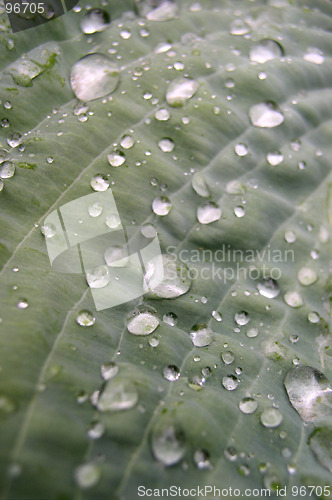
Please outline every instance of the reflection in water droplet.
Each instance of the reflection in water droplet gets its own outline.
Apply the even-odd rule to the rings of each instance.
[[[127,328],[129,332],[135,335],[148,335],[152,333],[159,325],[159,320],[157,316],[157,311],[153,307],[145,305],[140,305],[133,310],[127,317]]]
[[[97,175],[91,178],[90,184],[93,190],[96,191],[106,191],[108,188],[110,184],[110,182],[107,177],[101,174],[97,174]]]
[[[184,456],[186,449],[185,435],[181,427],[177,423],[167,419],[168,418],[161,418],[154,427],[152,431],[151,440],[152,451],[155,458],[166,466],[170,466],[179,462]]]
[[[164,152],[169,152],[173,151],[174,147],[174,142],[170,139],[166,138],[162,138],[158,143],[158,147]]]
[[[154,199],[152,205],[152,209],[155,214],[161,216],[166,216],[170,211],[172,207],[172,205],[168,197],[164,196],[161,196]]]
[[[150,292],[153,297],[166,298],[175,298],[186,293],[189,289],[191,284],[191,280],[188,267],[178,259],[174,259],[173,256],[163,253],[162,258],[163,273],[164,275],[162,280],[156,287],[154,284],[154,279],[160,275],[160,261],[158,258],[156,261],[152,260],[146,265],[146,273],[144,277],[145,282],[150,289]]]
[[[41,226],[41,233],[47,238],[51,238],[56,234],[56,230],[55,226],[51,223],[46,223]]]
[[[243,398],[239,403],[239,409],[245,414],[251,414],[255,412],[258,406],[258,404],[256,400],[250,397],[245,397],[247,398]]]
[[[95,485],[99,480],[101,474],[99,468],[95,464],[91,463],[86,463],[76,468],[75,473],[75,479],[79,487],[83,489],[87,489]]]
[[[280,289],[278,284],[277,281],[271,278],[264,278],[263,281],[257,284],[257,288],[260,294],[265,297],[268,298],[274,298],[278,296],[280,292]]]
[[[256,43],[252,46],[250,50],[250,60],[256,62],[260,63],[264,63],[275,58],[283,57],[283,49],[279,43],[271,39],[264,39]]]
[[[241,326],[245,325],[250,321],[250,317],[247,311],[241,311],[237,313],[236,313],[234,318],[236,323]]]
[[[114,167],[116,167],[120,166],[124,163],[126,159],[124,154],[122,151],[116,150],[115,151],[111,153],[107,156],[109,164]]]
[[[83,326],[85,327],[94,325],[95,321],[95,318],[91,312],[86,310],[83,310],[78,314],[76,318],[76,323],[77,321],[78,325]]]
[[[213,333],[210,327],[206,324],[197,324],[192,327],[190,334],[190,337],[194,346],[199,347],[204,347],[210,345],[213,339]]]
[[[138,393],[134,384],[128,380],[122,380],[117,377],[108,381],[105,386],[98,399],[97,406],[98,410],[103,412],[108,411],[119,411],[131,409],[135,406],[138,400]]]
[[[300,294],[296,291],[289,291],[284,295],[284,299],[285,303],[291,307],[296,308],[298,308],[302,306],[303,304],[303,300]]]
[[[107,286],[110,281],[110,275],[107,266],[99,266],[87,271],[86,272],[86,278],[87,282],[91,289],[92,288],[102,288],[106,286]]]
[[[252,124],[257,127],[266,128],[270,128],[278,126],[284,121],[284,116],[277,104],[271,101],[267,101],[255,105],[250,108],[249,113],[249,117]]]
[[[267,154],[267,160],[270,165],[275,166],[280,164],[283,160],[284,159],[283,154],[277,151],[275,151]]]
[[[199,83],[194,80],[187,78],[177,78],[168,86],[166,94],[166,100],[169,105],[176,107],[183,106],[187,100],[191,98],[197,91],[199,87]]]
[[[319,420],[331,414],[332,396],[332,389],[329,381],[323,373],[312,367],[308,366],[298,366],[287,373],[284,383],[289,399],[292,405],[299,414],[304,422],[309,422]]]
[[[230,391],[232,391],[236,389],[238,385],[239,381],[236,376],[232,375],[228,375],[228,376],[223,377],[222,382],[223,387],[227,390]]]
[[[313,269],[305,267],[303,267],[298,271],[298,275],[297,275],[299,283],[304,286],[308,286],[314,283],[317,279],[317,275],[315,271]]]
[[[178,368],[174,365],[169,365],[165,367],[163,371],[163,375],[165,379],[171,382],[178,380],[180,376],[180,372]]]
[[[222,209],[216,203],[212,202],[209,202],[202,205],[197,209],[197,217],[198,221],[202,224],[209,224],[215,221],[219,220],[222,214]]]
[[[269,408],[264,409],[260,416],[261,423],[262,423],[264,427],[271,428],[278,427],[281,423],[283,419],[283,417],[281,413],[278,409],[271,407]]]
[[[83,57],[73,65],[70,78],[72,90],[77,98],[83,101],[90,101],[107,95],[114,91],[118,84],[119,80],[119,71],[117,65],[109,59],[106,55],[95,53]]]
[[[82,32],[86,34],[91,34],[102,31],[108,27],[110,20],[108,13],[101,9],[92,9],[86,13],[82,19],[80,24]]]
[[[0,178],[5,179],[13,177],[15,173],[15,164],[9,161],[4,161],[0,166]]]

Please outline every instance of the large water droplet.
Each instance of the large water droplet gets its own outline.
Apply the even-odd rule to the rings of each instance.
[[[323,373],[312,367],[308,366],[298,366],[287,373],[284,383],[289,399],[292,405],[299,414],[304,422],[309,422],[318,420],[331,414],[332,400],[332,389],[329,381]]]
[[[108,411],[114,411],[127,410],[133,408],[136,404],[138,400],[138,394],[137,390],[135,386],[131,381],[127,380],[122,380],[117,377],[108,381],[98,399],[97,406],[98,410],[103,412]]]
[[[202,224],[209,224],[215,221],[219,220],[222,214],[222,209],[216,203],[212,202],[209,202],[202,205],[197,209],[197,217],[198,221]]]
[[[311,449],[319,463],[327,469],[332,474],[332,427],[323,427],[314,430],[314,432],[310,435],[308,443]]]
[[[133,146],[135,142],[134,138],[130,135],[126,135],[124,136],[123,136],[120,142],[121,147],[122,147],[125,149],[129,149]]]
[[[166,94],[166,100],[169,105],[176,107],[183,106],[186,102],[189,99],[198,91],[199,85],[197,81],[187,78],[177,78],[168,86]]]
[[[95,485],[99,481],[101,473],[99,469],[96,464],[90,463],[86,463],[76,468],[75,473],[75,479],[79,487],[83,489],[87,489]]]
[[[255,412],[258,406],[257,401],[254,399],[250,397],[245,397],[247,398],[243,398],[239,403],[239,409],[245,414],[251,414]]]
[[[278,284],[277,281],[271,278],[264,278],[263,281],[257,284],[257,288],[260,294],[265,297],[268,298],[274,298],[278,296],[280,292],[280,289]]]
[[[260,63],[264,63],[275,58],[282,57],[283,55],[283,49],[279,43],[271,39],[263,39],[257,43],[252,46],[250,52],[250,57],[251,61]]]
[[[0,166],[0,178],[5,179],[13,177],[15,172],[15,164],[9,161],[4,161]]]
[[[174,365],[169,365],[165,367],[163,371],[163,375],[165,379],[172,382],[178,380],[180,376],[180,370]]]
[[[95,318],[91,312],[86,310],[83,310],[78,314],[76,318],[76,322],[81,326],[83,326],[85,327],[94,325],[95,321]]]
[[[92,9],[85,14],[81,21],[80,25],[83,33],[87,34],[91,34],[102,31],[108,27],[110,20],[108,13],[106,11],[96,8],[98,9]]]
[[[152,205],[152,209],[155,214],[161,216],[166,216],[170,211],[172,207],[172,205],[168,197],[164,196],[161,196],[154,199]]]
[[[228,376],[223,377],[222,382],[223,387],[227,390],[230,391],[232,391],[236,389],[238,385],[239,381],[236,376],[232,375],[228,375]]]
[[[71,83],[72,89],[76,97],[83,101],[90,101],[107,95],[114,91],[118,84],[119,80],[119,71],[117,65],[113,62],[105,55],[97,53],[90,54],[82,58],[73,65],[71,72]]]
[[[162,263],[164,276],[160,284],[151,288],[150,292],[154,297],[165,298],[175,298],[184,294],[189,290],[191,283],[190,275],[188,267],[178,259],[174,259],[172,255],[164,254],[162,256]],[[147,285],[154,282],[154,277],[159,274],[160,259],[158,259],[155,264],[153,260],[147,264],[146,269],[145,281]]]
[[[124,154],[122,151],[116,150],[115,151],[109,154],[107,158],[108,158],[108,162],[109,162],[111,166],[116,167],[120,166],[124,163],[126,159]]]
[[[186,449],[185,435],[181,427],[176,422],[168,421],[168,419],[161,418],[160,422],[157,422],[152,431],[151,440],[152,451],[155,458],[166,466],[170,466],[179,462],[184,456]]]
[[[149,335],[158,327],[159,323],[157,312],[153,307],[145,305],[140,305],[135,308],[127,317],[127,328],[129,332],[135,335]]]
[[[249,116],[252,124],[257,127],[266,128],[270,128],[275,127],[281,124],[284,120],[284,116],[277,104],[271,101],[267,101],[255,105],[250,108],[249,112]]]
[[[281,423],[283,419],[283,417],[281,413],[278,409],[271,407],[269,408],[264,409],[260,416],[261,423],[262,423],[264,427],[271,428],[278,427]]]
[[[107,266],[99,266],[87,271],[86,272],[86,278],[87,282],[91,289],[92,288],[102,288],[106,286],[107,286],[110,281],[110,275]]]
[[[210,327],[206,324],[197,324],[192,327],[190,334],[190,337],[192,341],[193,344],[197,347],[204,347],[210,345],[213,339],[213,333]]]

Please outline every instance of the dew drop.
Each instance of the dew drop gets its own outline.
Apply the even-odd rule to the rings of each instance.
[[[165,367],[163,371],[163,375],[165,379],[171,382],[173,382],[179,379],[180,375],[180,370],[174,365],[169,365]]]
[[[173,19],[177,14],[178,9],[176,3],[171,0],[163,0],[158,6],[147,12],[146,16],[149,21],[165,21]]]
[[[232,375],[228,375],[224,377],[223,376],[222,383],[223,386],[226,390],[231,391],[232,391],[236,389],[238,385],[239,381],[236,376]]]
[[[266,128],[270,128],[278,126],[284,121],[284,116],[277,104],[271,101],[267,101],[255,105],[250,108],[249,115],[252,124],[257,127]]]
[[[101,191],[105,191],[109,188],[110,182],[107,177],[101,174],[97,174],[97,175],[91,178],[90,184],[93,190],[96,191],[100,192]]]
[[[258,329],[256,328],[250,328],[246,333],[247,337],[249,338],[253,338],[257,337],[258,333]]]
[[[110,275],[107,266],[99,266],[87,271],[86,272],[86,280],[90,288],[97,289],[107,286],[110,281]]]
[[[98,410],[103,412],[108,411],[119,411],[131,409],[138,403],[138,393],[134,384],[128,380],[122,380],[117,377],[108,381],[105,386],[98,399],[97,406]]]
[[[159,121],[165,121],[169,120],[170,116],[170,114],[168,110],[166,109],[158,109],[155,114],[155,118]]]
[[[152,205],[152,209],[155,214],[161,216],[167,216],[170,211],[172,207],[172,205],[168,197],[164,196],[162,196],[154,199]]]
[[[322,51],[316,48],[308,48],[306,53],[304,54],[303,58],[308,62],[310,62],[316,64],[323,64],[325,59],[323,54]]]
[[[102,364],[100,370],[102,378],[106,381],[107,381],[114,377],[118,374],[119,370],[119,366],[114,363],[113,361],[106,363]]]
[[[248,148],[245,144],[241,143],[235,145],[235,152],[238,156],[243,157],[247,155],[248,153]]]
[[[172,152],[174,148],[174,143],[171,139],[167,138],[162,138],[158,143],[158,147],[164,152]]]
[[[314,283],[317,279],[317,275],[315,271],[310,268],[302,267],[298,272],[298,273],[297,277],[300,284],[304,286],[308,286]]]
[[[108,161],[111,166],[116,167],[121,166],[125,161],[126,160],[125,155],[122,151],[116,150],[114,152],[110,153],[107,157]]]
[[[202,470],[211,468],[210,457],[209,453],[205,450],[203,449],[199,449],[195,451],[193,459],[198,469]]]
[[[278,409],[271,407],[269,408],[264,409],[260,416],[260,418],[261,422],[264,427],[271,428],[278,427],[281,423],[283,419],[283,417],[281,413]]]
[[[204,347],[210,345],[213,339],[213,333],[210,327],[206,324],[197,324],[192,327],[190,334],[190,337],[194,346],[199,347]]]
[[[159,344],[159,339],[158,339],[154,337],[153,336],[150,340],[149,338],[149,345],[154,348],[158,346]]]
[[[103,209],[103,205],[99,202],[95,202],[88,207],[88,212],[91,217],[97,217],[102,213]]]
[[[280,289],[278,284],[277,281],[272,278],[269,277],[265,278],[261,282],[257,284],[257,288],[260,294],[265,297],[270,299],[274,298],[278,296],[280,292]]]
[[[45,223],[47,224],[43,224],[40,229],[41,229],[41,233],[47,238],[51,238],[55,236],[56,232],[56,227],[51,223]]]
[[[239,409],[245,414],[251,414],[255,412],[258,406],[258,404],[256,400],[250,397],[245,397],[247,398],[243,398],[239,403]]]
[[[171,312],[164,314],[163,318],[163,322],[173,327],[177,325],[177,323],[178,319],[176,314]]]
[[[198,221],[202,224],[209,224],[220,219],[222,214],[222,209],[216,203],[212,202],[208,202],[198,207],[197,212],[197,217]]]
[[[106,55],[95,53],[84,56],[72,66],[70,81],[72,89],[76,97],[82,101],[90,101],[110,94],[115,90],[119,82],[119,71],[117,65],[109,59]]]
[[[292,231],[287,231],[284,236],[285,240],[289,243],[294,243],[296,240],[296,234]]]
[[[328,470],[332,474],[332,427],[323,427],[315,429],[309,438],[308,442],[309,446],[319,463]]]
[[[310,323],[319,323],[320,319],[320,317],[318,313],[316,312],[310,312],[308,315],[308,319]]]
[[[163,254],[162,257],[163,275],[163,279],[158,285],[154,286],[155,277],[158,278],[160,271],[160,261],[158,258],[156,262],[152,261],[148,262],[146,267],[145,282],[150,289],[150,292],[153,297],[166,298],[175,298],[184,294],[189,290],[191,283],[190,275],[188,267],[178,259],[174,259],[171,255]]]
[[[135,142],[133,137],[130,135],[126,135],[124,136],[123,136],[120,142],[121,147],[122,147],[125,149],[129,149],[133,146]]]
[[[243,207],[242,206],[238,206],[234,208],[234,214],[237,216],[235,217],[241,218],[245,216],[245,211]]]
[[[5,179],[13,177],[15,173],[15,164],[9,161],[4,161],[0,166],[0,177],[1,179]]]
[[[157,311],[153,307],[145,305],[140,305],[135,308],[127,317],[127,328],[129,332],[135,335],[148,335],[155,331],[159,324],[159,320],[157,316]]]
[[[101,474],[99,468],[95,464],[91,463],[83,464],[76,468],[75,473],[75,478],[76,482],[80,488],[85,489],[91,488],[93,486],[99,481]]]
[[[166,100],[169,105],[174,107],[178,107],[182,106],[198,91],[199,85],[197,81],[187,78],[177,78],[168,86],[166,94]]]
[[[223,362],[227,365],[229,365],[233,363],[234,359],[234,354],[230,351],[225,351],[221,353],[221,358]]]
[[[278,151],[274,151],[267,154],[267,160],[270,165],[273,166],[279,165],[284,159],[283,154]]]
[[[92,439],[97,439],[101,438],[105,430],[104,426],[101,422],[97,421],[93,421],[90,426],[87,433],[89,438]]]
[[[291,307],[296,308],[298,308],[302,306],[303,304],[303,300],[300,294],[296,291],[289,291],[284,295],[284,299],[285,303]]]
[[[219,312],[214,310],[211,314],[214,319],[219,322],[223,321],[222,320],[222,317],[220,313]]]
[[[141,232],[144,237],[149,239],[153,238],[157,235],[157,231],[154,225],[149,223],[145,223],[141,228]]]
[[[192,178],[192,186],[195,192],[200,196],[205,198],[210,196],[210,190],[208,186],[207,182],[203,174],[199,173],[195,173]]]
[[[126,248],[119,246],[115,245],[110,247],[105,251],[104,256],[105,261],[108,266],[113,267],[124,267],[128,262],[128,258]]]
[[[17,133],[13,133],[7,140],[7,143],[10,147],[15,148],[21,144],[21,134]]]
[[[121,221],[119,215],[115,213],[109,215],[107,215],[105,219],[105,222],[107,226],[111,229],[115,229],[119,227],[121,225]]]
[[[76,318],[76,322],[81,326],[86,327],[94,325],[95,321],[95,318],[91,312],[86,310],[82,310],[77,316]]]
[[[247,324],[250,320],[250,316],[249,316],[248,312],[244,311],[239,311],[241,312],[236,313],[234,317],[235,321],[238,325],[243,326]]]
[[[177,422],[174,422],[161,418],[154,427],[152,431],[151,440],[152,451],[155,458],[160,462],[167,466],[171,466],[181,461],[185,454],[186,448],[186,444],[184,432]]]
[[[250,60],[259,63],[264,63],[275,58],[279,58],[283,56],[283,49],[279,43],[271,39],[264,39],[256,43],[252,46],[250,50]]]
[[[110,20],[108,13],[101,9],[92,9],[85,14],[80,23],[81,29],[85,34],[91,34],[105,30],[109,24]]]

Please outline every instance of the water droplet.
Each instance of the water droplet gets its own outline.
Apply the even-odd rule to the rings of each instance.
[[[245,144],[241,143],[237,144],[236,144],[235,148],[235,152],[238,156],[243,157],[247,155],[248,153],[248,148]]]
[[[234,447],[230,446],[224,450],[224,454],[226,458],[227,459],[232,462],[236,461],[238,457],[237,451]]]
[[[106,286],[107,286],[110,281],[110,275],[107,266],[99,266],[87,271],[86,272],[86,280],[90,288],[102,288]]]
[[[83,57],[73,65],[70,78],[72,90],[77,98],[83,101],[88,101],[103,97],[113,92],[117,86],[119,81],[119,71],[117,65],[106,56],[102,54],[94,53]]]
[[[319,323],[320,319],[320,317],[318,313],[316,312],[311,312],[308,314],[308,318],[309,322],[314,323]]]
[[[200,196],[205,197],[209,197],[210,195],[210,190],[203,174],[199,173],[195,173],[192,178],[192,186],[195,192]]]
[[[113,267],[123,267],[127,264],[129,259],[128,258],[126,248],[119,246],[115,245],[110,247],[105,251],[104,256],[105,261],[108,266]]]
[[[230,29],[230,33],[233,35],[243,35],[248,33],[249,31],[249,27],[243,20],[239,19],[237,19],[231,24]]]
[[[154,225],[149,223],[145,223],[141,228],[141,232],[144,237],[149,239],[153,238],[157,235],[157,231]]]
[[[166,100],[169,105],[175,107],[183,106],[186,102],[188,100],[198,91],[199,85],[197,81],[187,78],[177,78],[168,86],[166,94]]]
[[[308,443],[311,449],[319,463],[328,470],[332,474],[332,427],[323,427],[315,429],[309,438]]]
[[[184,432],[177,422],[173,422],[166,418],[161,418],[154,427],[152,431],[151,440],[152,451],[155,458],[166,466],[170,466],[176,464],[184,457],[186,449],[186,444]]]
[[[287,231],[284,236],[285,240],[289,243],[294,243],[296,240],[296,234],[292,231]]]
[[[135,142],[133,137],[130,135],[126,135],[124,136],[123,136],[120,142],[121,147],[122,147],[125,149],[129,149],[133,146]]]
[[[89,438],[92,439],[99,439],[103,434],[105,430],[104,426],[101,422],[97,421],[93,421],[90,426],[87,433]]]
[[[241,218],[245,216],[245,211],[243,207],[242,206],[238,206],[234,208],[234,214],[237,216],[235,217]]]
[[[121,225],[121,221],[119,215],[115,213],[109,215],[107,215],[105,219],[105,222],[108,227],[112,229],[116,229],[117,228]]]
[[[163,319],[164,322],[170,326],[176,326],[177,324],[178,319],[176,314],[171,312],[164,314]]]
[[[257,337],[258,333],[258,329],[256,328],[250,328],[246,333],[247,337],[252,338],[253,338]]]
[[[20,299],[18,303],[17,302],[17,307],[20,309],[26,309],[29,305],[27,300],[25,299]]]
[[[331,414],[332,396],[332,389],[329,381],[323,373],[312,367],[308,366],[298,366],[289,371],[286,376],[284,383],[289,399],[293,407],[297,411],[304,422],[317,421]]]
[[[279,165],[283,160],[284,159],[283,154],[277,151],[275,151],[267,154],[267,160],[270,165],[273,166]]]
[[[302,306],[303,304],[303,300],[300,294],[296,291],[289,291],[284,295],[284,299],[285,303],[291,307],[296,308],[298,308]]]
[[[197,324],[192,327],[190,334],[190,337],[194,346],[199,347],[204,347],[210,345],[213,339],[213,333],[210,327],[206,324]]]
[[[158,143],[158,147],[164,152],[172,152],[174,148],[174,143],[171,139],[167,138],[162,138]]]
[[[155,214],[161,216],[166,216],[170,211],[172,207],[172,205],[168,197],[164,196],[161,196],[154,199],[152,205],[152,209]]]
[[[156,286],[153,285],[155,276],[158,276],[160,272],[160,261],[158,258],[155,264],[153,260],[149,262],[146,267],[145,281],[148,286],[153,297],[166,298],[175,298],[184,294],[190,289],[191,281],[188,267],[178,259],[174,259],[172,255],[162,254],[162,263],[164,276],[161,282]]]
[[[316,64],[323,64],[325,59],[322,51],[316,48],[308,48],[306,54],[304,54],[303,58],[308,62],[310,62]]]
[[[149,338],[149,345],[154,348],[155,347],[157,347],[158,346],[160,341],[158,341],[160,340],[154,337],[153,336],[150,340]]]
[[[283,417],[281,413],[278,409],[271,407],[269,408],[264,409],[260,416],[260,418],[261,422],[264,427],[271,428],[278,427],[281,423],[283,419]]]
[[[76,323],[77,321],[78,325],[86,327],[94,325],[95,321],[95,318],[91,312],[86,310],[83,310],[78,314],[76,318]]]
[[[127,328],[129,332],[135,335],[148,335],[152,333],[157,328],[159,324],[159,320],[157,316],[157,311],[153,307],[145,305],[140,305],[135,308],[127,317]]]
[[[255,412],[258,406],[258,404],[256,400],[250,397],[245,397],[247,398],[243,398],[239,403],[239,408],[243,413],[247,414],[251,414]]]
[[[173,382],[179,379],[180,375],[180,370],[174,365],[169,365],[165,367],[163,371],[163,375],[165,379],[171,382]]]
[[[315,271],[310,268],[304,267],[302,267],[298,272],[298,273],[297,277],[300,284],[304,286],[308,286],[314,283],[317,279],[317,275]]]
[[[205,450],[203,449],[199,449],[195,451],[194,456],[193,458],[196,465],[200,470],[209,469],[211,468],[210,457],[209,453]]]
[[[4,184],[3,180],[0,178],[0,192],[3,190]]]
[[[220,313],[217,311],[212,311],[211,316],[212,314],[212,316],[216,321],[220,322],[222,321],[222,317]]]
[[[101,9],[92,9],[85,14],[80,23],[81,29],[85,34],[91,34],[105,30],[109,24],[110,20],[108,13]]]
[[[252,46],[250,50],[250,60],[256,62],[260,63],[264,63],[275,58],[279,58],[283,56],[283,49],[279,43],[271,39],[263,39],[257,43]]]
[[[227,365],[233,363],[234,359],[234,354],[230,351],[225,351],[221,353],[221,358],[223,362]]]
[[[4,161],[0,166],[0,178],[5,179],[13,177],[15,172],[15,166],[12,162],[8,161]]]
[[[119,371],[119,366],[114,363],[113,361],[106,363],[102,364],[100,370],[102,378],[106,381],[109,380],[117,375]]]
[[[266,128],[270,128],[278,126],[284,121],[284,116],[277,104],[271,101],[267,101],[255,105],[250,108],[249,115],[252,124],[257,127]]]
[[[216,203],[212,202],[208,202],[198,207],[197,212],[197,217],[198,221],[202,224],[209,224],[220,219],[222,214],[222,209]]]
[[[124,153],[121,151],[117,150],[111,153],[107,156],[109,164],[114,167],[116,167],[120,166],[124,163],[126,159]]]
[[[52,238],[56,233],[56,228],[53,224],[49,223],[45,224],[43,224],[40,229],[41,229],[41,233],[47,238]]]
[[[263,279],[263,281],[257,284],[257,288],[260,294],[265,297],[270,299],[274,298],[278,296],[280,292],[280,289],[278,284],[277,281],[269,277]]]
[[[223,387],[227,390],[230,391],[232,391],[236,389],[238,385],[239,381],[236,376],[232,375],[228,375],[228,376],[223,377],[222,382]]]
[[[93,190],[96,191],[105,191],[109,188],[110,182],[107,177],[101,174],[97,174],[97,175],[91,178],[90,184]]]
[[[237,313],[236,313],[234,318],[236,323],[241,326],[245,325],[250,321],[250,317],[247,311],[241,311]]]
[[[95,202],[88,207],[88,212],[91,217],[97,217],[102,213],[103,209],[103,205],[99,202]]]
[[[170,114],[168,110],[166,109],[158,109],[155,114],[155,118],[159,121],[165,121],[169,120],[170,116]]]
[[[128,380],[123,380],[116,377],[107,382],[98,399],[97,406],[98,410],[103,412],[108,411],[118,411],[131,409],[138,403],[138,393],[134,384]]]
[[[149,21],[166,21],[172,19],[176,16],[178,9],[176,3],[171,0],[163,0],[158,6],[147,12],[146,16]]]

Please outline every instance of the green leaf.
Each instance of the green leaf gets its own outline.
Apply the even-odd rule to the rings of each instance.
[[[323,1],[222,2],[203,0],[200,4],[179,0],[171,19],[158,22],[151,19],[151,3],[111,0],[105,8],[113,21],[103,32],[85,36],[79,27],[86,7],[28,31],[12,35],[4,13],[1,17],[1,172],[6,160],[19,167],[11,178],[2,174],[0,252],[0,338],[0,490],[2,499],[140,499],[138,488],[205,488],[270,489],[272,498],[278,488],[287,488],[287,498],[301,489],[309,499],[311,485],[317,498],[332,498],[331,454],[320,428],[330,436],[331,413],[326,415],[331,389],[331,131],[332,115],[331,82],[331,5]],[[163,253],[184,263],[177,268],[191,277],[190,290],[171,300],[151,294],[98,312],[84,275],[59,272],[51,266],[41,228],[50,214],[71,201],[71,217],[87,222],[90,217],[77,200],[94,193],[89,182],[99,173],[109,181],[123,226],[130,226],[138,236],[144,223],[154,224]],[[120,68],[120,81],[111,95],[84,103],[77,102],[70,84],[71,67],[81,58],[93,52],[105,55]],[[285,377],[296,366],[308,366],[324,374],[324,416],[305,425],[289,399],[284,386]],[[149,323],[141,338],[127,331],[127,317],[140,304],[154,308],[160,322]],[[183,102],[167,97],[170,83],[180,78],[191,94]],[[158,216],[151,209],[154,199],[165,196],[172,203],[165,201],[167,215]],[[212,330],[213,341],[197,348],[191,340],[198,332],[206,340]],[[260,54],[273,53],[267,62],[251,61],[256,46]],[[107,156],[113,153],[122,158],[118,167],[111,166]],[[274,278],[278,283],[263,281],[264,276]],[[164,371],[169,365],[174,382]],[[198,490],[192,497],[204,498]]]

